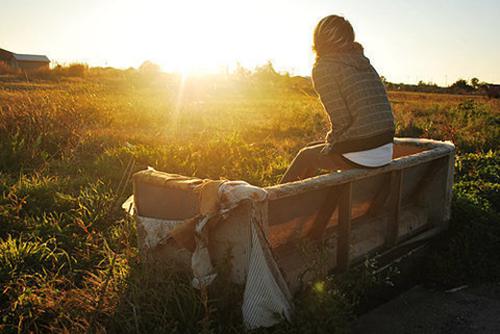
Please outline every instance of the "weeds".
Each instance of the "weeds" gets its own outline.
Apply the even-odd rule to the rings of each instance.
[[[491,151],[485,154],[467,154],[460,157],[457,162],[457,174],[454,186],[454,196],[450,229],[436,241],[434,251],[429,257],[426,270],[426,281],[431,284],[448,287],[455,287],[461,284],[489,281],[494,282],[500,280],[500,215],[499,211],[500,195],[499,176],[500,162],[499,156]]]
[[[207,319],[199,293],[191,287],[187,277],[164,266],[143,267],[138,258],[133,220],[120,211],[118,206],[132,190],[128,178],[130,173],[150,166],[170,172],[209,178],[241,179],[260,186],[275,184],[297,151],[308,142],[322,139],[328,126],[322,110],[309,85],[295,78],[275,76],[273,84],[262,82],[266,77],[252,77],[244,73],[236,78],[201,78],[187,82],[181,94],[180,78],[159,73],[75,67],[66,75],[41,77],[44,81],[7,80],[0,83],[0,262],[0,331],[8,333],[27,332],[113,332],[155,333],[242,332],[238,301],[242,288],[230,284],[225,275],[220,275],[209,295]],[[390,92],[397,121],[399,135],[422,136],[455,141],[459,150],[452,225],[449,232],[437,245],[427,264],[427,281],[436,284],[491,280],[500,277],[498,215],[499,192],[498,123],[499,106],[496,100],[439,95]],[[377,277],[372,262],[368,261],[359,271],[315,281],[296,300],[295,320],[261,332],[290,333],[347,331],[348,323],[355,315],[366,291],[379,284],[387,284],[386,277]]]

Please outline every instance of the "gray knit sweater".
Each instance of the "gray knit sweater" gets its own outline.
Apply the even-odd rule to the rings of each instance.
[[[343,153],[367,150],[392,142],[395,130],[393,114],[385,89],[379,75],[361,51],[353,51],[328,55],[319,58],[314,66],[312,74],[313,84],[330,119],[331,129],[327,135],[326,140],[329,144],[326,149],[327,152],[334,152]]]

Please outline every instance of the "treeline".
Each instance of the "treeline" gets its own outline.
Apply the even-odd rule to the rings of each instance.
[[[388,91],[389,90],[434,93],[455,94],[472,95],[487,95],[493,97],[500,97],[495,95],[499,85],[484,82],[475,77],[469,80],[459,79],[447,87],[439,86],[436,83],[420,81],[416,84],[394,83],[387,81],[385,77],[381,76],[382,80]]]
[[[316,95],[311,83],[311,77],[294,76],[287,72],[278,72],[274,67],[271,61],[268,62],[253,69],[249,69],[237,64],[234,70],[216,74],[190,75],[189,85],[201,88],[219,87],[232,88],[275,91],[296,92],[312,96]],[[118,69],[111,67],[91,67],[86,64],[77,63],[66,65],[58,65],[50,69],[35,70],[27,72],[9,67],[7,64],[0,62],[0,75],[6,75],[23,80],[51,80],[55,81],[67,78],[81,78],[90,77],[125,78],[147,83],[147,81],[161,78],[169,80],[179,78],[179,74],[162,72],[161,67],[153,62],[146,61],[138,68]],[[416,84],[398,83],[389,82],[385,77],[380,76],[387,90],[394,91],[404,91],[430,93],[459,94],[470,95],[485,95],[496,98],[500,97],[500,85],[493,84],[484,82],[475,77],[469,80],[461,79],[446,87],[439,86],[435,83],[420,81]]]

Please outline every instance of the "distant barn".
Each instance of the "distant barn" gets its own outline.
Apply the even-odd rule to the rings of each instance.
[[[44,69],[49,69],[50,60],[47,56],[43,55],[17,54],[0,48],[0,62],[3,62],[13,68],[22,70],[29,71]]]
[[[486,87],[486,93],[489,98],[500,98],[500,84],[487,84]]]

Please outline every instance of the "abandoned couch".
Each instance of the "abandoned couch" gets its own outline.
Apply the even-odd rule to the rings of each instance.
[[[292,294],[304,284],[333,270],[340,271],[369,256],[414,248],[446,228],[450,213],[454,160],[454,147],[453,143],[422,139],[396,138],[394,149],[394,159],[389,165],[375,169],[356,169],[322,175],[300,181],[263,188],[253,186],[243,181],[206,180],[159,172],[150,168],[133,175],[134,195],[122,206],[136,215],[139,247],[142,259],[147,263],[171,261],[193,271],[193,286],[201,290],[209,285],[217,275],[215,266],[229,257],[232,281],[245,286],[242,307],[243,318],[248,329],[271,326],[284,318],[289,319],[293,311]],[[320,253],[323,260],[316,259]]]

